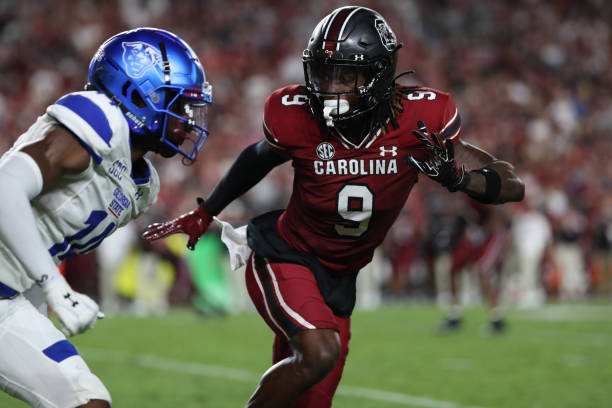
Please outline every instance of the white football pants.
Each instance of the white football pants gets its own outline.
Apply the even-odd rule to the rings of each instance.
[[[73,408],[84,404],[93,398],[112,402],[109,393],[98,377],[93,374],[74,347],[49,319],[40,313],[22,294],[12,299],[0,299],[0,390],[24,401],[36,408]]]

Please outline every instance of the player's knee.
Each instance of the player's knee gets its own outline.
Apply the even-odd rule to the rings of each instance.
[[[305,382],[312,384],[316,383],[323,379],[327,374],[331,372],[339,359],[341,355],[342,351],[340,340],[336,332],[332,330],[327,330],[322,333],[317,333],[311,336],[302,345],[300,349],[301,354],[298,364]]]
[[[305,366],[317,377],[323,377],[331,372],[340,357],[340,344],[329,343],[331,344],[326,344],[312,350],[306,355],[304,357]]]

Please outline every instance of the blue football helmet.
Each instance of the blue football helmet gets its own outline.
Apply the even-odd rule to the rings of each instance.
[[[105,94],[122,109],[131,130],[136,135],[156,138],[152,149],[166,157],[179,153],[190,160],[194,160],[208,135],[207,124],[207,108],[212,102],[212,87],[206,80],[205,74],[199,59],[189,45],[175,35],[167,31],[153,28],[139,28],[114,35],[102,44],[90,62],[88,78],[92,87]]]

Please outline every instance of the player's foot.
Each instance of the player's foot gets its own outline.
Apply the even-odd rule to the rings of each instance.
[[[490,321],[486,329],[486,334],[492,336],[504,334],[507,328],[507,325],[505,319],[501,318],[502,319],[492,320]]]
[[[447,318],[438,326],[437,331],[438,334],[446,334],[458,331],[461,327],[463,321],[459,318]]]

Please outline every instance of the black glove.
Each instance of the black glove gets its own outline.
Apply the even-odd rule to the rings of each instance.
[[[448,189],[449,191],[453,192],[464,189],[469,182],[469,176],[464,166],[458,167],[454,157],[454,146],[451,140],[446,140],[442,146],[438,137],[435,133],[429,133],[423,121],[418,121],[419,130],[413,130],[412,133],[426,146],[430,153],[430,157],[428,161],[420,161],[411,155],[407,155],[403,160],[408,164],[414,167],[420,172],[426,175]]]

